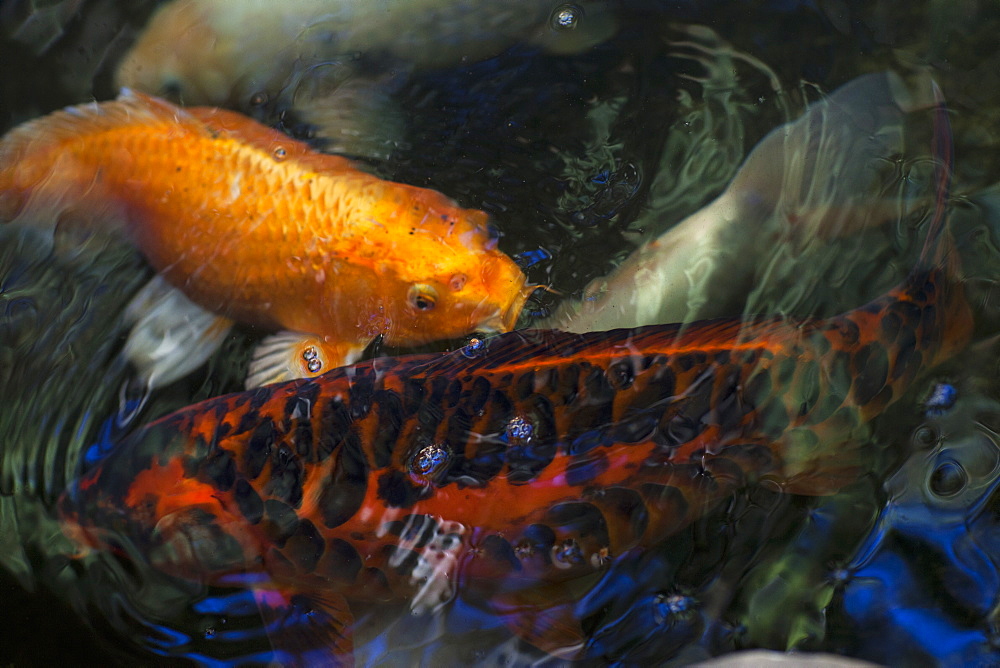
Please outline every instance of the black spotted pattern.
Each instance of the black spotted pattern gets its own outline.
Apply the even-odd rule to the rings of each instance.
[[[264,518],[261,524],[265,534],[277,547],[282,548],[286,542],[298,529],[299,519],[295,510],[284,502],[274,499],[266,499],[264,503]]]
[[[590,503],[580,502],[569,502],[553,506],[546,514],[546,520],[550,525],[575,535],[580,538],[594,538],[599,545],[608,545],[610,541],[607,524],[604,516],[599,509]]]
[[[854,398],[858,405],[863,406],[869,403],[884,387],[888,378],[889,362],[884,347],[876,343],[862,347],[855,355],[855,360],[857,371],[853,385]]]
[[[318,573],[336,582],[341,582],[347,584],[353,583],[358,577],[363,567],[363,561],[354,547],[348,542],[337,538],[327,541],[326,549],[319,562],[316,569]],[[383,582],[383,587],[387,587],[388,582]]]
[[[258,523],[263,516],[263,503],[260,497],[252,486],[248,483],[246,479],[241,478],[235,482],[234,497],[241,514],[246,518],[249,523],[254,524]]]
[[[611,363],[608,367],[606,375],[608,385],[615,391],[621,391],[631,389],[635,378],[631,357]]]
[[[229,491],[235,483],[237,473],[235,461],[231,452],[222,448],[215,448],[213,452],[203,460],[197,479],[212,485],[223,492]]]
[[[375,373],[370,367],[362,370],[357,370],[354,376],[350,380],[350,398],[349,403],[350,415],[353,420],[363,420],[369,413],[374,401]]]
[[[403,472],[395,470],[383,472],[377,479],[377,490],[378,498],[384,502],[388,507],[397,508],[411,508],[426,494],[426,488],[416,484]]]
[[[319,462],[326,461],[343,441],[351,428],[352,422],[349,410],[339,398],[332,398],[323,405],[321,415],[320,437],[317,442],[313,461]]]
[[[270,475],[263,489],[265,494],[276,498],[295,508],[300,507],[303,496],[303,486],[305,478],[305,472],[301,461],[295,453],[285,445],[281,445],[273,450]]]
[[[477,376],[473,382],[473,385],[465,402],[468,407],[469,413],[473,415],[477,414],[484,409],[492,391],[492,388],[489,382],[485,377]]]
[[[533,394],[535,383],[535,373],[532,369],[520,375],[514,385],[514,395],[517,400],[524,400]]]
[[[513,548],[507,540],[495,534],[491,534],[484,539],[481,545],[481,550],[485,556],[503,565],[507,569],[518,571],[522,569],[522,565],[518,559]]]
[[[265,465],[269,461],[272,449],[275,443],[276,431],[273,421],[269,418],[265,418],[257,424],[250,437],[243,455],[243,470],[248,478],[255,479],[261,475]]]
[[[372,445],[373,449],[374,467],[378,469],[384,468],[390,465],[395,445],[399,438],[405,418],[402,401],[397,393],[386,390],[379,390],[374,394],[373,403],[376,411],[379,426]]]
[[[297,526],[294,533],[288,538],[283,551],[285,557],[301,572],[310,573],[314,571],[325,548],[325,540],[310,520],[302,520]]]
[[[366,494],[369,469],[359,438],[353,432],[349,432],[339,446],[336,455],[336,461],[331,474],[324,482],[317,502],[326,528],[335,528],[350,519],[360,508]]]
[[[569,425],[564,437],[571,445],[572,452],[584,452],[588,449],[611,441],[604,433],[612,427],[615,391],[609,383],[605,374],[601,369],[592,367],[588,364],[580,365],[581,384],[584,391],[574,394],[572,402],[568,405],[567,418]]]
[[[299,455],[307,459],[311,458],[314,438],[311,421],[312,413],[318,399],[320,388],[317,383],[310,382],[300,388],[291,396],[286,401],[284,409],[285,421],[285,432],[293,432],[293,443]]]

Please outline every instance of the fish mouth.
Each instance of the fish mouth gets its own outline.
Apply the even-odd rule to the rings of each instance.
[[[501,317],[505,331],[510,331],[514,328],[528,299],[541,285],[525,283],[518,292],[513,300]]]
[[[541,286],[532,284],[525,284],[515,295],[513,300],[505,309],[496,311],[477,326],[477,330],[485,334],[498,334],[508,332],[513,330],[529,297]]]

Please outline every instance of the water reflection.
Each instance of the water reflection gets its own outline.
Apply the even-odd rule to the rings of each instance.
[[[989,152],[994,110],[981,79],[989,69],[971,55],[989,23],[936,4],[898,19],[886,4],[814,12],[803,3],[772,3],[757,21],[746,21],[743,3],[688,5],[682,18],[702,23],[711,9],[714,29],[624,22],[625,35],[571,57],[522,51],[378,84],[413,113],[394,139],[359,148],[384,174],[435,187],[493,212],[505,234],[500,245],[511,254],[524,251],[531,277],[569,295],[621,263],[642,233],[652,235],[692,214],[724,188],[752,145],[766,132],[796,118],[804,106],[864,71],[883,70],[884,45],[898,45],[920,19],[942,18],[926,36],[929,54],[949,53],[945,35],[960,27],[964,63],[935,70],[957,110],[958,190],[965,229],[960,238],[984,337],[995,329],[995,192],[972,192],[996,181]],[[730,501],[656,549],[609,555],[566,539],[517,543],[522,555],[545,553],[556,566],[600,568],[602,575],[590,590],[563,604],[571,618],[586,620],[585,660],[637,662],[685,661],[752,646],[835,651],[892,663],[995,661],[997,578],[992,507],[997,475],[995,352],[983,347],[905,397],[871,435],[872,474],[830,499],[791,498],[768,486],[733,494]],[[148,275],[139,258],[110,241],[68,242],[53,255],[26,230],[2,229],[3,364],[8,410],[0,411],[0,560],[23,586],[53,588],[122,653],[124,637],[153,654],[213,663],[296,659],[270,649],[268,633],[313,628],[324,614],[300,600],[261,620],[258,603],[245,590],[197,586],[144,567],[144,555],[96,552],[82,559],[52,516],[55,500],[79,470],[98,463],[118,446],[130,428],[192,401],[242,388],[249,348],[262,334],[237,330],[202,373],[144,398],[129,393],[129,370],[120,362],[122,302]],[[750,310],[824,314],[859,303],[907,270],[922,223],[903,214],[920,206],[930,165],[900,157],[892,140],[876,160],[889,176],[871,189],[897,205],[894,230],[832,243],[812,241],[799,255],[780,245],[752,285],[735,280],[733,265],[721,262],[713,277],[737,295],[734,314],[749,294]],[[515,638],[484,591],[464,591],[446,578],[458,528],[439,525],[429,532],[412,516],[400,526],[399,546],[428,548],[412,572],[424,582],[415,606],[369,603],[354,612],[358,662],[557,662]],[[249,95],[244,109],[306,136],[322,124],[293,117],[341,80],[311,70],[297,73],[293,89]],[[88,95],[125,49],[101,44],[105,58],[74,60],[71,83],[50,98],[4,82],[4,99],[24,98],[16,113],[26,117]],[[541,404],[495,424],[496,440],[517,451],[527,478],[546,461],[549,415]],[[45,25],[4,14],[1,26],[10,39],[44,55],[95,38],[51,8]],[[455,454],[427,441],[410,458],[417,478],[433,479]],[[864,151],[823,151],[823,176],[870,158]],[[654,428],[641,415],[616,426],[616,438],[634,441]],[[488,359],[490,342],[475,338],[458,353],[468,359]],[[866,59],[838,51],[834,33],[859,41]],[[634,372],[622,366],[608,381],[617,390],[634,382]],[[111,21],[116,34],[135,33],[145,8],[127,22]],[[48,3],[109,14],[109,3]],[[788,43],[787,34],[825,35],[806,47]],[[528,322],[560,297],[540,295]],[[559,6],[549,18],[562,28],[574,18]],[[815,192],[820,203],[846,181],[838,180]],[[580,433],[577,447],[593,448],[599,434]],[[776,35],[786,37],[780,56],[770,52]],[[875,98],[852,99],[850,109],[864,108]],[[820,85],[795,84],[805,72]],[[912,144],[926,146],[918,128]]]

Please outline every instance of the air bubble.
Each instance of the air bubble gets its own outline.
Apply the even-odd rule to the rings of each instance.
[[[510,420],[505,430],[505,437],[509,444],[514,445],[523,445],[530,442],[534,434],[534,425],[524,417],[518,416]]]
[[[679,594],[660,594],[654,599],[653,603],[654,609],[653,611],[655,623],[663,625],[674,621],[679,617],[683,616],[695,608],[695,602],[692,597]]]
[[[444,444],[433,444],[424,447],[415,454],[410,463],[410,471],[412,476],[423,484],[429,483],[437,475],[446,468],[451,459],[451,450]]]
[[[921,448],[929,447],[935,445],[939,439],[939,434],[936,428],[930,425],[922,425],[913,432],[913,441],[915,446]]]
[[[309,359],[307,363],[307,368],[310,372],[315,373],[319,372],[322,368],[322,362],[318,359]]]
[[[462,349],[462,354],[470,359],[478,357],[485,352],[486,344],[484,340],[479,338],[471,338],[467,344]]]
[[[566,4],[558,7],[553,11],[550,20],[550,24],[553,29],[561,31],[572,30],[578,26],[582,13],[581,7],[571,4]]]
[[[568,568],[576,564],[581,564],[584,560],[581,548],[575,539],[566,539],[561,543],[552,547],[552,555],[555,565],[559,568]]]
[[[968,483],[968,475],[963,467],[954,461],[945,461],[936,468],[931,475],[929,485],[932,493],[940,497],[948,497],[953,496],[963,491]]]
[[[302,355],[303,359],[307,361],[315,359],[318,357],[318,353],[315,347],[309,346],[303,351]]]
[[[852,574],[850,570],[846,568],[840,567],[832,570],[829,577],[832,582],[838,585],[846,585],[852,578]]]

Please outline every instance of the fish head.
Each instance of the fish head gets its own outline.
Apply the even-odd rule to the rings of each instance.
[[[528,297],[537,286],[528,284],[525,275],[510,257],[497,248],[497,238],[487,229],[487,215],[481,211],[456,209],[450,214],[423,216],[423,221],[408,238],[405,252],[399,252],[400,261],[392,274],[392,285],[387,287],[387,294],[394,295],[385,305],[393,325],[385,335],[389,345],[412,345],[439,339],[458,338],[474,332],[495,333],[510,331],[514,326]]]
[[[490,249],[459,262],[448,262],[440,258],[425,272],[409,272],[402,284],[403,288],[390,308],[394,313],[389,317],[395,325],[387,335],[387,342],[394,345],[417,344],[437,339],[461,337],[473,332],[498,333],[510,331],[515,325],[527,298],[535,288],[526,283],[525,276],[514,262],[500,251]]]
[[[231,61],[237,56],[235,45],[230,45],[216,34],[201,2],[190,0],[178,0],[163,5],[153,16],[144,32],[119,64],[115,80],[118,87],[137,90],[169,99],[187,105],[221,105],[229,99],[233,85]]]

